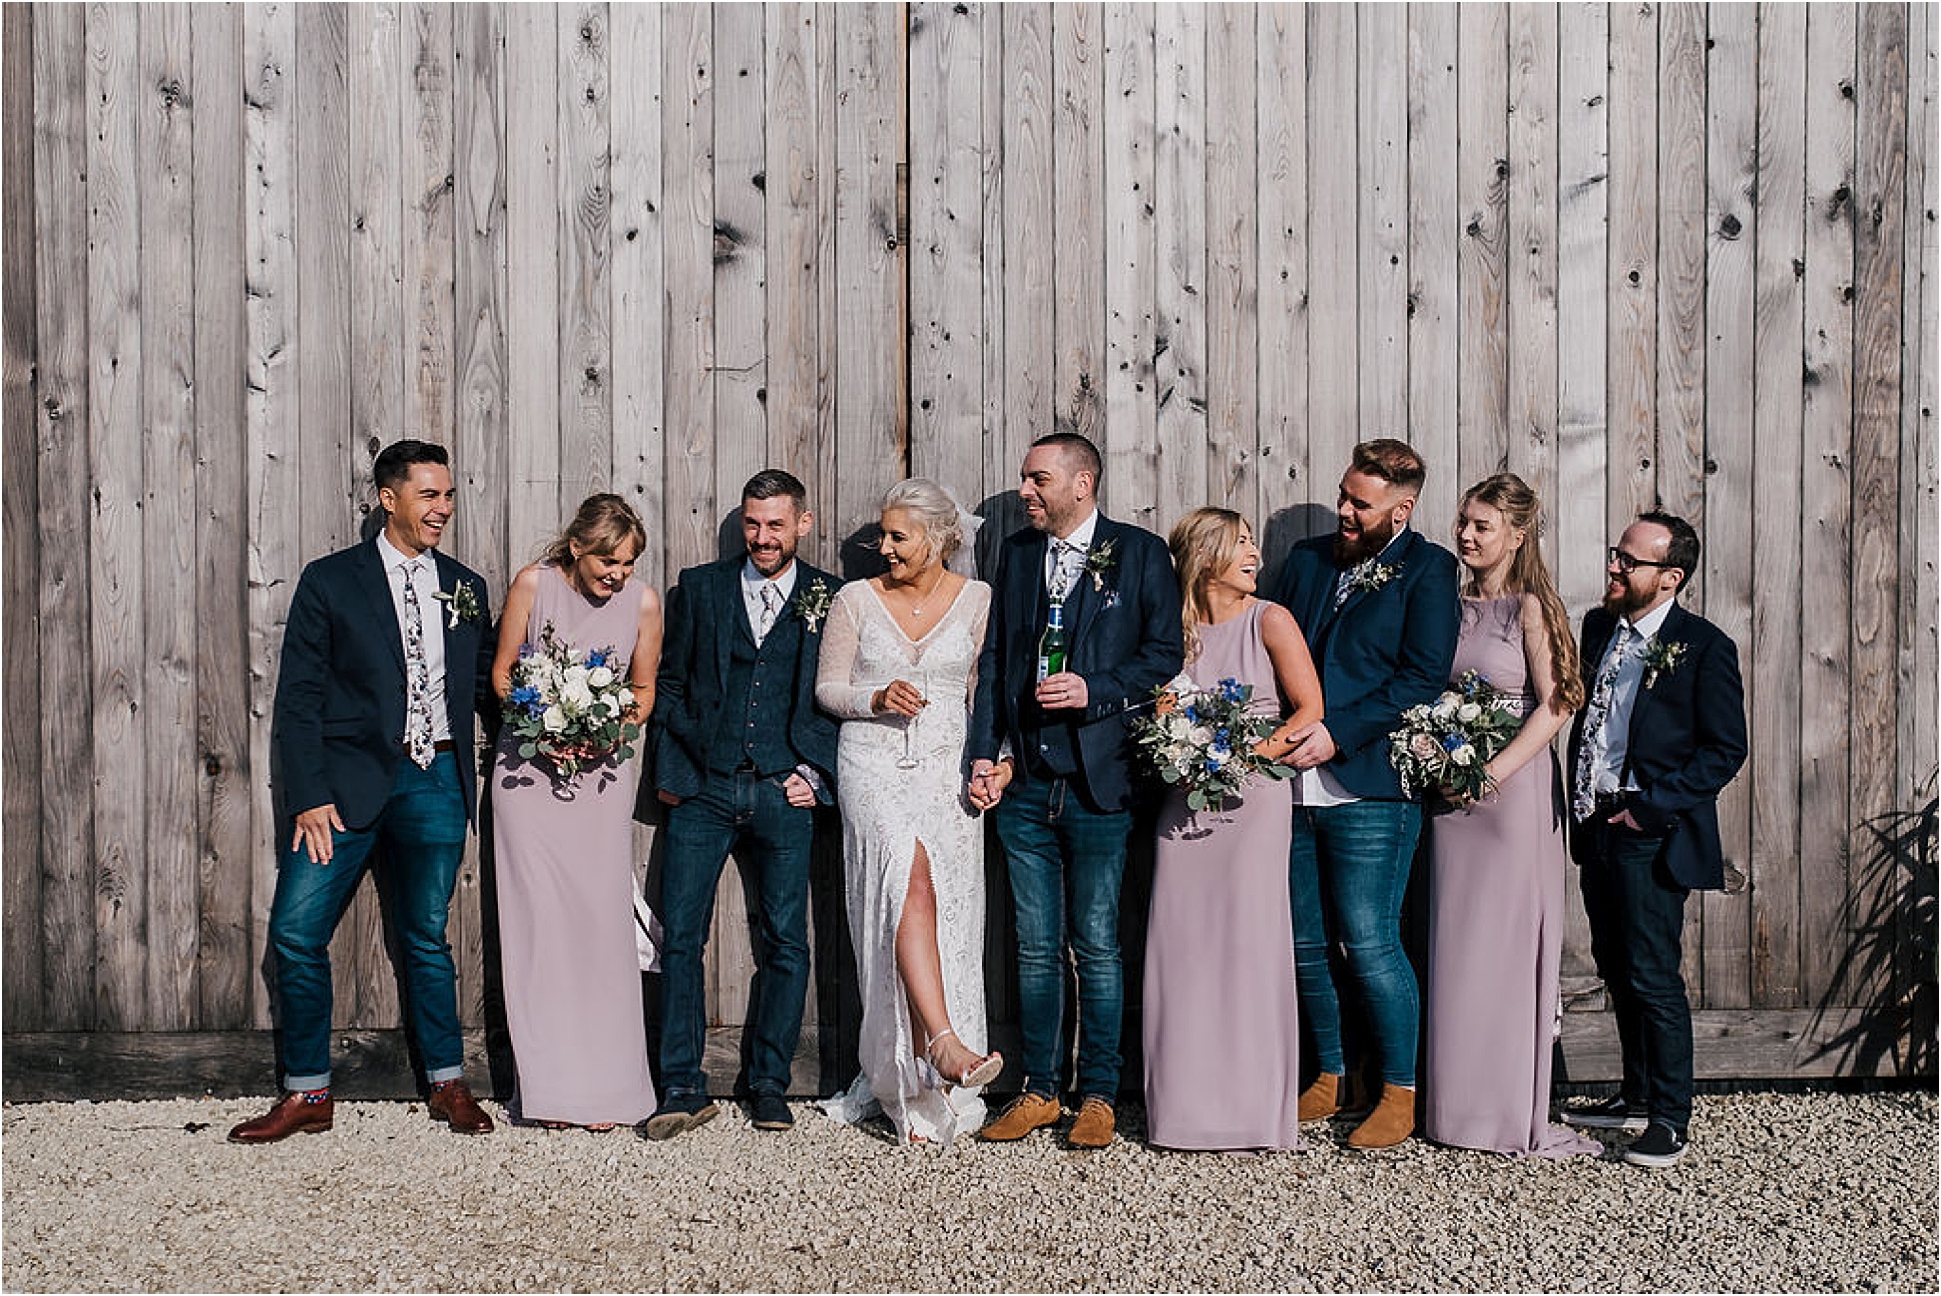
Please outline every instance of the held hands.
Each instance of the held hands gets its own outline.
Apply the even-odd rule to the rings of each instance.
[[[921,710],[929,705],[929,701],[917,687],[902,679],[896,679],[873,695],[871,701],[872,710],[878,714],[893,713],[908,717],[915,717]]]
[[[1324,764],[1337,754],[1338,749],[1324,722],[1316,721],[1288,735],[1293,745],[1287,754],[1281,758],[1282,762],[1300,770],[1310,769]]]
[[[1047,710],[1058,709],[1084,709],[1089,703],[1088,687],[1083,677],[1073,672],[1066,671],[1049,675],[1037,685],[1034,696],[1039,705]]]
[[[981,812],[992,809],[1001,801],[1004,790],[1012,779],[1015,771],[1014,763],[1008,758],[999,762],[980,759],[974,762],[968,788],[968,797],[973,807]]]
[[[802,774],[791,772],[781,785],[789,806],[796,808],[812,808],[816,803],[815,791]]]
[[[345,832],[345,826],[334,805],[330,803],[304,811],[295,817],[295,831],[291,845],[292,851],[300,845],[304,846],[309,859],[313,864],[329,864],[334,852],[333,831]]]

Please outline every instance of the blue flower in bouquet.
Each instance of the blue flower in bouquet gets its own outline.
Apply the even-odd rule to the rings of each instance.
[[[543,710],[542,695],[536,687],[526,684],[513,689],[508,698],[509,704],[522,710],[532,713]]]
[[[1230,678],[1220,680],[1216,690],[1221,701],[1229,703],[1235,703],[1244,701],[1247,691],[1246,686],[1241,685],[1238,680]]]

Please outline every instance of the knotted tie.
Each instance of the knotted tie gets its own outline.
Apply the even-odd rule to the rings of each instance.
[[[782,601],[781,591],[773,582],[764,582],[760,588],[762,607],[756,634],[756,641],[758,646],[762,643],[773,628],[778,618]]]
[[[1051,602],[1063,603],[1068,597],[1077,580],[1078,570],[1082,563],[1083,550],[1076,544],[1068,540],[1054,538],[1051,542],[1053,568],[1048,590]]]
[[[1596,678],[1586,712],[1583,733],[1575,774],[1572,810],[1578,823],[1587,820],[1595,810],[1595,774],[1608,748],[1606,726],[1613,703],[1616,679],[1634,633],[1627,622],[1620,621],[1612,647],[1606,654]]]
[[[415,559],[402,565],[404,623],[407,671],[407,717],[406,746],[408,755],[419,768],[428,768],[434,756],[433,721],[430,705],[429,669],[425,649],[421,609],[414,578],[420,563]]]

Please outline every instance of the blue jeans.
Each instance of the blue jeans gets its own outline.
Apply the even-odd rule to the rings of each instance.
[[[381,849],[376,878],[403,950],[407,1021],[422,1054],[428,1080],[434,1083],[463,1076],[463,1048],[457,1011],[455,969],[446,933],[449,907],[469,825],[454,754],[441,751],[426,770],[402,759],[392,793],[376,820],[366,828],[333,833],[333,858],[326,864],[313,863],[301,845],[281,856],[269,922],[269,945],[274,955],[279,1006],[279,1059],[286,1089],[317,1089],[329,1086],[332,992],[329,943],[377,847]]]
[[[1385,1084],[1414,1087],[1419,1025],[1419,990],[1400,938],[1400,913],[1421,825],[1421,806],[1410,802],[1367,800],[1332,806],[1295,808],[1290,860],[1290,890],[1300,1009],[1314,1040],[1321,1072],[1339,1075],[1345,1072],[1339,997],[1329,960],[1329,942],[1339,939],[1366,1006]]]
[[[812,810],[789,806],[779,778],[765,779],[752,771],[708,772],[701,792],[668,809],[660,910],[662,925],[662,1026],[660,1082],[667,1099],[707,1093],[702,1065],[706,1026],[703,957],[720,876],[730,851],[753,867],[757,878],[754,923],[753,1033],[745,1085],[751,1092],[785,1095],[789,1090],[793,1057],[799,1037],[809,976],[807,901],[813,826]]]
[[[1623,1058],[1621,1095],[1629,1105],[1646,1109],[1650,1117],[1685,1131],[1689,1126],[1693,1086],[1693,1045],[1690,1009],[1681,970],[1681,939],[1687,890],[1670,877],[1660,861],[1665,839],[1593,822],[1577,829],[1593,835],[1595,861],[1580,871],[1594,963],[1610,995]]]
[[[1019,991],[1026,1093],[1056,1097],[1070,1037],[1064,1010],[1067,925],[1078,985],[1078,1051],[1076,1087],[1082,1096],[1115,1100],[1120,1082],[1123,976],[1118,931],[1120,895],[1131,816],[1128,812],[1099,813],[1087,809],[1066,779],[1025,779],[1013,784],[996,810],[996,830],[1005,852],[1016,917]]]

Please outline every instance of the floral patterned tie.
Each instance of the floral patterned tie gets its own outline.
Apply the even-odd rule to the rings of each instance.
[[[1586,712],[1574,783],[1572,810],[1578,823],[1589,819],[1595,809],[1595,773],[1608,749],[1606,726],[1614,698],[1616,677],[1628,650],[1633,631],[1627,622],[1620,621],[1614,642],[1601,664]]]
[[[782,600],[780,589],[770,580],[763,583],[760,589],[762,608],[755,638],[758,646],[762,644],[767,636],[772,630],[778,618]]]
[[[434,757],[433,722],[429,698],[430,686],[420,603],[413,579],[420,566],[416,559],[402,565],[404,623],[407,671],[407,714],[406,749],[413,762],[422,769],[430,766]]]

